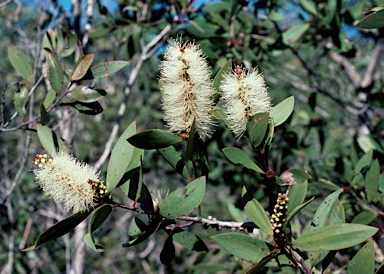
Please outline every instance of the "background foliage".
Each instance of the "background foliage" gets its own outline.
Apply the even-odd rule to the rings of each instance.
[[[191,229],[208,245],[209,253],[198,253],[176,245],[175,258],[172,264],[166,266],[160,263],[160,255],[167,237],[166,233],[156,233],[145,244],[123,249],[122,244],[128,242],[129,225],[134,213],[117,209],[94,235],[107,251],[96,253],[84,245],[82,237],[86,232],[86,224],[82,223],[74,231],[31,252],[23,253],[19,251],[33,244],[40,232],[69,215],[62,207],[41,194],[31,172],[34,155],[44,151],[38,136],[39,130],[52,129],[75,156],[106,173],[107,161],[113,145],[135,119],[138,132],[163,126],[157,75],[162,53],[169,37],[180,37],[184,40],[192,40],[201,46],[216,74],[231,58],[234,64],[258,67],[263,73],[275,105],[294,94],[296,107],[289,120],[276,128],[270,152],[270,165],[277,175],[292,167],[306,169],[311,176],[306,200],[316,197],[293,221],[298,228],[308,223],[324,198],[343,186],[344,192],[337,201],[344,207],[346,221],[382,227],[384,178],[382,173],[384,129],[382,59],[384,48],[384,30],[381,25],[367,26],[375,29],[357,28],[353,25],[364,17],[363,13],[381,4],[373,1],[208,1],[204,4],[198,1],[117,1],[107,6],[101,1],[80,1],[75,1],[70,13],[59,2],[33,3],[6,1],[0,4],[1,51],[0,84],[2,92],[0,140],[1,170],[0,197],[1,239],[0,265],[4,266],[1,273],[59,273],[72,271],[91,273],[107,268],[111,273],[167,272],[172,273],[225,271],[236,272],[249,267],[223,250],[209,237],[218,234],[215,229],[204,230],[198,225]],[[244,139],[237,141],[220,120],[219,125],[208,145],[210,171],[206,196],[202,204],[203,216],[213,216],[221,220],[246,221],[248,217],[242,209],[241,195],[243,185],[266,209],[268,202],[259,174],[240,165],[233,165],[223,155],[221,148],[235,146],[254,156],[250,146]],[[116,60],[129,61],[128,65],[109,77],[81,82],[106,92],[96,105],[67,103],[67,107],[59,107],[53,101],[63,88],[61,82],[68,83],[81,53],[94,55],[93,65]],[[143,165],[144,180],[150,191],[160,188],[173,190],[184,187],[185,181],[170,167],[156,150],[145,150]],[[55,81],[53,76],[44,77],[47,63],[55,63],[54,55],[43,48],[50,44],[56,50],[60,50],[59,59],[65,69],[65,79]],[[329,266],[331,272],[347,266],[361,246],[340,251]],[[376,262],[382,262],[382,231],[373,237]],[[131,203],[122,192],[116,192],[117,200]],[[13,56],[25,59],[19,68],[12,62]],[[75,33],[82,43],[79,48]],[[369,188],[371,180],[376,188]],[[53,97],[51,87],[57,92]],[[185,149],[181,144],[177,150]]]

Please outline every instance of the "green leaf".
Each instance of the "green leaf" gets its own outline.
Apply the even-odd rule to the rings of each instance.
[[[129,64],[129,62],[125,61],[112,61],[110,62],[102,63],[91,67],[83,77],[82,80],[88,80],[107,77],[108,76],[120,70]]]
[[[341,188],[338,185],[330,181],[323,178],[320,178],[319,181],[319,186],[323,187],[323,188],[328,190],[335,191],[339,190]]]
[[[344,221],[339,217],[338,209],[339,211],[338,202],[338,198],[340,194],[344,190],[340,189],[327,196],[318,208],[311,222],[310,231],[313,232],[320,228],[333,224],[338,224]],[[328,252],[324,250],[319,252],[319,248],[317,251],[311,252],[308,254],[310,259],[311,265],[314,266],[320,262],[327,256]]]
[[[92,63],[94,59],[94,54],[88,54],[83,56],[78,60],[71,78],[71,81],[77,81],[82,79],[86,74]]]
[[[164,217],[168,219],[174,219],[180,216],[185,215],[190,213],[201,204],[205,194],[206,184],[206,178],[204,177],[200,177],[189,183],[183,188],[172,192],[167,196],[166,196],[161,204],[160,209],[160,214]]]
[[[364,224],[367,225],[371,223],[378,215],[378,213],[371,211],[365,211],[361,212],[357,215],[355,217],[352,221],[352,223]]]
[[[91,249],[96,252],[104,252],[105,250],[105,249],[102,245],[95,243],[93,238],[92,238],[91,234],[87,233],[83,235],[83,240],[86,245]]]
[[[128,197],[134,201],[136,202],[139,201],[140,198],[142,194],[147,194],[142,192],[143,188],[143,183],[142,168],[142,164],[140,164],[139,170],[138,176],[135,176],[130,180],[129,187]],[[149,199],[151,199],[150,196]]]
[[[339,250],[351,247],[361,243],[368,239],[378,232],[378,228],[368,226],[359,224],[340,223],[338,224],[334,224],[324,227],[320,227],[315,231],[306,233],[292,243],[293,247],[306,251],[331,250]]]
[[[43,126],[45,126],[48,122],[48,114],[46,110],[46,109],[42,103],[40,106],[40,121]]]
[[[31,63],[25,54],[19,50],[13,47],[9,46],[8,47],[7,49],[8,53],[8,58],[11,63],[13,67],[20,76],[29,83],[32,83],[33,79],[33,71]]]
[[[306,11],[314,15],[317,15],[317,11],[315,2],[308,0],[299,0],[299,3],[302,8]]]
[[[259,273],[270,261],[276,257],[277,250],[274,250],[260,260],[257,264],[253,266],[249,269],[247,270],[246,274],[252,274]],[[279,261],[280,263],[282,262],[280,261]],[[275,266],[273,265],[272,265],[270,266]]]
[[[353,186],[361,187],[363,184],[363,175],[359,172],[354,175],[350,184]]]
[[[360,148],[366,153],[371,150],[375,150],[383,154],[384,154],[384,150],[382,147],[375,139],[371,134],[370,134],[366,136],[362,136],[357,138],[357,142]]]
[[[156,129],[151,130],[147,130],[134,135],[127,139],[128,142],[134,146],[143,149],[156,149],[165,148],[169,146],[173,145],[182,141],[182,138],[178,136],[167,131]]]
[[[144,233],[140,235],[138,236],[140,237],[134,238],[135,239],[129,241],[129,242],[122,245],[124,247],[128,247],[136,245],[144,241],[145,240],[155,232],[159,225],[159,222],[157,221],[155,222],[151,222],[147,227]]]
[[[285,122],[292,113],[294,108],[294,96],[289,97],[278,104],[272,107],[270,113],[274,126],[276,126],[280,125]]]
[[[89,247],[93,250],[98,252],[102,252],[104,251],[104,247],[95,243],[93,236],[93,232],[97,230],[105,221],[113,210],[112,206],[108,204],[104,204],[92,212],[88,226],[88,233],[83,236],[83,239],[87,246]]]
[[[351,260],[347,269],[347,274],[375,273],[375,258],[374,241],[370,241],[364,245],[356,254]]]
[[[184,230],[180,231],[176,231],[173,235],[173,240],[174,240],[185,248],[192,251],[204,251],[208,252],[209,251],[206,245],[205,244],[199,237],[192,233]]]
[[[55,99],[56,97],[56,91],[52,88],[51,87],[48,91],[43,103],[45,108],[48,109],[51,105]]]
[[[236,257],[242,260],[252,263],[256,263],[260,261],[269,254],[273,247],[269,245],[265,242],[261,240],[257,239],[245,234],[239,233],[224,233],[210,237],[219,244],[222,248]]]
[[[81,85],[76,87],[70,91],[73,98],[78,101],[81,102],[85,102],[89,103],[90,102],[94,102],[101,99],[102,98],[107,94],[104,89],[93,89],[86,86]]]
[[[199,38],[206,38],[212,35],[216,32],[219,27],[216,25],[209,23],[206,22],[205,19],[201,18],[202,17],[198,17],[193,20],[189,20],[190,24],[186,27],[186,31],[194,36],[198,37]]]
[[[219,87],[221,82],[223,78],[226,73],[230,73],[232,68],[232,59],[229,59],[223,66],[216,75],[214,79],[214,81],[213,85],[217,92],[220,92],[220,88]]]
[[[112,28],[114,27],[108,27],[105,25],[100,24],[96,24],[93,29],[92,29],[88,32],[89,34],[89,38],[94,39],[104,38],[112,32]]]
[[[295,25],[286,31],[282,33],[282,40],[285,45],[289,46],[293,46],[294,43],[304,36],[305,32],[307,31],[309,27],[309,23],[305,23],[307,24],[297,25]]]
[[[258,147],[262,142],[263,141],[267,131],[268,127],[269,118],[269,114],[267,113],[259,113],[255,115],[248,121],[247,126],[248,137],[253,147]]]
[[[305,182],[301,184],[295,184],[290,187],[288,195],[289,201],[288,199],[288,204],[287,215],[288,215],[293,212],[294,209],[299,206],[304,202],[307,193],[308,187],[308,182]]]
[[[58,60],[56,57],[54,52],[47,48],[45,48],[46,54],[46,61],[48,68],[48,79],[53,89],[59,94],[61,90],[63,85],[64,77],[64,73],[62,65]]]
[[[266,146],[270,147],[272,143],[273,135],[274,135],[275,127],[273,123],[269,123],[268,126],[267,133],[265,137],[265,146]]]
[[[270,20],[275,21],[279,21],[284,19],[284,16],[281,11],[276,9],[271,9],[273,10],[270,10],[269,16],[268,16]]]
[[[102,112],[103,110],[102,106],[97,102],[90,102],[90,103],[75,101],[69,101],[58,104],[61,106],[68,106],[72,107],[81,113],[89,115],[96,115]]]
[[[196,265],[191,266],[190,269],[191,270],[192,270],[198,273],[227,273],[228,269],[232,269],[234,265],[234,262],[229,262],[225,263],[218,263],[214,264],[210,263],[206,264],[207,263],[200,263]]]
[[[375,159],[371,164],[369,169],[366,174],[365,178],[366,190],[367,199],[368,203],[370,203],[376,199],[379,200],[380,198],[379,192],[380,178],[380,168],[379,164],[378,159]]]
[[[380,28],[384,26],[384,19],[383,21],[384,15],[384,7],[376,7],[370,11],[367,15],[366,17],[365,17],[355,25],[357,26],[355,27],[360,28],[367,29]]]
[[[23,250],[21,251],[29,251],[33,250],[37,247],[49,241],[54,240],[66,234],[74,228],[84,220],[93,211],[91,210],[84,210],[86,211],[81,211],[71,215],[68,217],[58,222],[57,223],[50,227],[41,234],[40,234],[36,240],[34,245],[30,247]]]
[[[332,224],[335,224],[335,215],[337,210],[338,198],[341,193],[342,193],[343,189],[339,189],[339,190],[332,193],[325,198],[318,208],[312,220],[311,225],[311,231],[315,231],[319,228]]]
[[[139,218],[135,217],[134,218],[131,222],[129,228],[128,235],[131,236],[136,236],[141,234],[146,231],[148,226],[141,220]]]
[[[253,170],[259,173],[264,173],[262,169],[255,164],[245,152],[240,149],[233,147],[229,147],[222,149],[222,150],[224,154],[232,163],[236,164],[240,164],[245,167],[249,169]]]
[[[101,226],[105,221],[113,210],[113,206],[108,204],[104,204],[96,209],[97,210],[94,210],[90,218],[90,220],[88,226],[88,232],[91,234],[99,228],[101,227]]]
[[[138,149],[134,147],[126,141],[126,139],[136,133],[136,123],[132,122],[125,130],[119,138],[112,150],[110,158],[107,169],[106,186],[110,193],[114,190],[122,178],[124,174],[128,171],[127,169],[130,164],[132,165],[130,169],[131,170],[138,167],[140,164],[140,158],[133,158],[135,149],[136,150],[142,151],[141,156],[143,151]]]
[[[138,199],[138,201],[140,204],[141,209],[150,211],[154,211],[154,201],[152,200],[152,196],[147,187],[144,183],[142,183],[140,196]],[[142,175],[142,171],[140,171],[141,173]]]
[[[162,156],[174,169],[177,172],[184,177],[188,179],[191,179],[187,168],[183,160],[179,154],[173,146],[162,148],[157,150]]]
[[[357,173],[361,171],[362,171],[362,169],[370,165],[372,159],[373,151],[371,150],[365,154],[360,158],[355,166],[354,171]]]
[[[163,264],[168,265],[172,262],[175,256],[175,248],[173,242],[172,236],[169,236],[166,240],[164,244],[163,248],[160,254],[160,260]]]
[[[201,9],[205,12],[209,13],[210,15],[217,14],[223,12],[229,12],[230,7],[227,3],[223,2],[219,2],[217,3],[216,3],[208,5],[203,5],[205,6]]]
[[[244,209],[249,217],[253,223],[255,223],[258,227],[269,235],[273,236],[273,233],[270,221],[264,209],[260,203],[254,198],[252,200],[247,202]]]
[[[75,50],[78,44],[78,39],[76,34],[71,32],[69,29],[66,29],[66,33],[63,40],[63,43],[62,47],[57,50],[59,56],[63,58],[66,57],[70,56]]]
[[[287,223],[289,223],[298,212],[303,208],[313,201],[315,197],[312,197],[311,199],[304,203],[297,206],[293,208],[291,212],[287,213],[286,222]],[[289,202],[288,205],[289,207]]]
[[[56,152],[65,150],[67,146],[66,145],[64,141],[54,132],[47,126],[41,125],[42,124],[37,124],[37,134],[40,142],[46,151],[51,155]]]

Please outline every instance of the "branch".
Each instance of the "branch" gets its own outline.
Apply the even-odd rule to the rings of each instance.
[[[242,233],[245,229],[250,232],[251,231],[255,228],[259,228],[252,222],[243,222],[221,221],[216,219],[211,216],[208,216],[208,218],[195,217],[183,216],[182,216],[175,219],[178,219],[176,220],[189,221],[193,223],[191,224],[200,223],[206,228],[210,227],[215,228],[219,231],[223,228],[231,229],[232,233],[238,230]]]
[[[360,75],[359,75],[354,66],[350,63],[348,59],[336,52],[330,51],[329,53],[332,60],[339,64],[344,68],[346,73],[351,81],[355,87],[355,88],[359,87],[361,79]]]
[[[169,34],[171,29],[171,25],[167,25],[153,40],[146,45],[142,45],[142,52],[135,65],[130,72],[128,80],[127,85],[124,91],[124,99],[119,108],[118,115],[113,126],[111,133],[106,143],[105,148],[103,152],[98,161],[97,161],[94,166],[98,171],[108,158],[110,153],[112,149],[112,145],[116,137],[119,130],[121,120],[125,113],[126,108],[129,96],[131,92],[132,87],[136,81],[140,70],[144,61],[152,56],[164,43]]]
[[[306,273],[311,274],[312,272],[311,267],[308,266],[303,258],[294,250],[290,247],[288,247],[289,250],[291,255],[294,260],[294,261],[299,268],[302,273]]]
[[[175,219],[179,220],[191,222],[186,226],[190,226],[197,223],[203,224],[204,228],[212,227],[219,231],[223,228],[231,229],[232,233],[238,230],[241,232],[246,231],[251,232],[255,228],[259,228],[252,222],[241,222],[221,221],[216,219],[209,215],[208,218],[203,218],[198,216],[194,217],[186,216],[181,216]],[[161,216],[159,212],[152,211],[148,210],[141,210],[143,209],[128,206],[112,202],[112,204],[116,207],[122,208],[133,211],[139,214],[142,214],[156,216]],[[168,227],[171,228],[172,225]],[[182,226],[185,227],[185,225]]]
[[[7,122],[3,124],[3,121],[4,117],[2,120],[2,124],[0,130],[0,132],[3,131],[5,132],[14,131],[21,128],[26,125],[27,125],[36,121],[41,116],[38,116],[34,118],[32,118],[31,113],[31,107],[33,107],[33,103],[31,103],[33,100],[33,94],[36,89],[40,83],[44,78],[43,74],[33,86],[29,92],[30,99],[29,102],[30,102],[29,115],[30,116],[28,121],[22,123],[15,127],[7,129],[6,128],[10,123],[13,119],[14,120],[18,115],[16,111]],[[5,89],[3,90],[1,106],[2,118],[5,104],[4,100]]]
[[[364,89],[372,85],[375,79],[379,77],[380,77],[381,67],[380,65],[382,60],[382,56],[384,52],[384,39],[379,39],[373,51],[371,61],[369,64],[364,76],[360,84],[360,87]]]

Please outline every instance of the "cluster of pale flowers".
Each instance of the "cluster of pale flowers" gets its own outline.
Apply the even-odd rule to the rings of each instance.
[[[213,132],[212,128],[214,124],[212,113],[215,107],[214,100],[215,91],[213,87],[213,82],[210,77],[212,73],[210,68],[201,49],[196,45],[190,42],[182,43],[176,40],[172,40],[172,42],[165,52],[163,61],[160,68],[160,77],[164,118],[166,124],[172,132],[179,134],[184,133],[189,134],[194,120],[195,122],[195,130],[202,139],[210,138]],[[243,70],[239,65],[230,73],[226,73],[223,78],[220,84],[221,98],[224,102],[223,107],[230,128],[233,133],[239,137],[245,132],[247,123],[251,117],[258,113],[270,112],[271,108],[271,100],[263,76],[256,68],[247,70]]]
[[[213,133],[214,119],[212,113],[215,107],[214,100],[215,92],[211,78],[211,70],[200,47],[190,42],[182,43],[176,40],[172,40],[171,44],[164,53],[164,60],[160,67],[160,78],[164,119],[171,132],[189,135],[194,121],[195,123],[195,130],[202,139],[210,138]],[[49,196],[57,202],[63,203],[67,209],[76,212],[94,207],[109,198],[109,193],[98,172],[93,168],[84,163],[77,161],[74,157],[62,152],[57,152],[50,157],[45,154],[36,154],[35,163],[38,167],[34,172],[37,181],[45,194]],[[221,97],[224,102],[223,106],[230,129],[235,135],[240,136],[245,132],[247,123],[251,117],[258,113],[270,112],[271,106],[271,100],[262,75],[255,69],[244,70],[238,65],[235,70],[224,75],[220,85]],[[155,208],[159,206],[161,195],[157,194],[153,196]]]
[[[98,172],[92,167],[82,162],[77,161],[74,157],[64,152],[59,152],[51,155],[51,157],[46,154],[37,154],[34,163],[39,167],[34,172],[36,180],[39,184],[45,194],[49,196],[55,201],[59,203],[63,203],[66,209],[76,212],[93,207],[100,203],[110,195]]]

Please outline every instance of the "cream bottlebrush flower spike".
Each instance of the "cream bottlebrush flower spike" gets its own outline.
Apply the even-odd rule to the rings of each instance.
[[[47,154],[37,154],[34,163],[40,168],[33,171],[36,179],[45,194],[49,196],[57,202],[63,203],[67,209],[76,212],[90,208],[103,201],[103,199],[108,198],[109,194],[107,189],[100,177],[100,175],[95,169],[84,163],[78,162],[74,157],[62,152],[59,152],[52,155],[52,158],[48,157]]]
[[[221,80],[220,88],[222,92],[222,98],[225,102],[223,107],[226,115],[229,122],[231,131],[238,136],[242,135],[246,129],[247,123],[251,117],[258,113],[270,112],[271,108],[271,100],[264,81],[264,77],[260,74],[256,68],[245,71],[239,66],[236,66],[236,68],[232,73],[224,75],[222,82]]]
[[[164,60],[160,66],[160,76],[164,119],[171,132],[179,134],[184,133],[189,134],[194,119],[195,121],[195,130],[202,139],[211,138],[212,132],[213,118],[211,112],[212,112],[214,103],[212,98],[215,92],[213,88],[213,84],[210,78],[211,71],[201,49],[196,45],[190,42],[182,43],[173,39],[171,44],[164,53]]]

